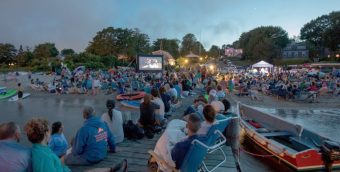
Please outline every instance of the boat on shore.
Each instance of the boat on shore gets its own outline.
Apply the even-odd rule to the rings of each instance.
[[[13,89],[8,89],[5,87],[0,87],[0,100],[9,98],[15,96],[17,92],[17,90]]]
[[[302,127],[302,126],[288,122],[276,116],[262,112],[250,106],[239,104],[240,124],[246,136],[253,142],[267,152],[297,171],[321,170],[325,169],[329,171],[340,168],[340,143],[331,140]]]

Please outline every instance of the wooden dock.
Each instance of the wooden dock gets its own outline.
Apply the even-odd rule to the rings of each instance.
[[[159,137],[162,135],[156,134],[153,139],[149,139],[145,138],[141,140],[134,141],[130,140],[125,140],[121,143],[117,144],[117,153],[108,153],[108,156],[101,162],[97,164],[90,166],[69,166],[72,171],[78,172],[94,168],[107,168],[111,167],[120,162],[124,159],[127,159],[128,163],[128,172],[155,172],[156,170],[148,167],[147,163],[150,156],[148,153],[148,150],[153,150]],[[227,159],[225,163],[223,163],[221,167],[216,170],[216,172],[237,172],[237,171],[233,155],[230,147],[224,146],[224,152],[226,153]],[[187,107],[193,103],[193,99],[197,96],[192,96],[182,100],[182,104],[176,111],[172,113],[171,119],[180,118]],[[221,153],[214,153],[207,156],[205,162],[209,169],[223,160]]]

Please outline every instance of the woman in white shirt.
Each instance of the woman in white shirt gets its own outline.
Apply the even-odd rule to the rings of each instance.
[[[122,142],[124,139],[123,122],[122,113],[114,108],[115,108],[115,101],[113,100],[107,100],[106,105],[108,109],[108,112],[103,114],[101,117],[101,118],[108,126],[114,137],[114,140],[116,144]]]
[[[152,102],[153,102],[159,105],[160,107],[160,109],[157,109],[155,112],[156,116],[155,117],[157,122],[162,125],[165,121],[164,115],[165,113],[165,106],[162,100],[159,95],[159,91],[155,88],[151,90],[151,94],[153,97]]]

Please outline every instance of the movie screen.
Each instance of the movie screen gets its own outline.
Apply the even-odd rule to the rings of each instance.
[[[139,56],[138,59],[138,70],[141,71],[159,71],[163,70],[163,64],[162,66],[163,61],[163,57],[161,56]]]

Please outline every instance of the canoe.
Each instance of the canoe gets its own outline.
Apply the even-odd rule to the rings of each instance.
[[[121,101],[121,103],[123,106],[135,109],[139,109],[140,107],[140,101],[138,100],[134,100],[130,101],[128,100],[125,100]]]
[[[17,91],[14,89],[10,89],[5,92],[2,91],[1,95],[0,93],[0,100],[3,99],[5,99],[13,96],[16,95]]]
[[[123,100],[138,100],[144,98],[145,94],[145,92],[137,92],[133,93],[121,94],[117,95],[116,99],[120,101]]]
[[[12,97],[7,101],[18,101],[19,99],[17,95]],[[30,93],[24,93],[22,99],[24,99],[31,95]]]
[[[288,122],[276,116],[265,113],[246,105],[240,104],[239,109],[241,119],[240,124],[246,136],[254,143],[270,154],[279,159],[279,160],[297,171],[302,171],[330,169],[332,170],[340,168],[340,143],[331,140],[318,134],[306,129],[299,125]]]

